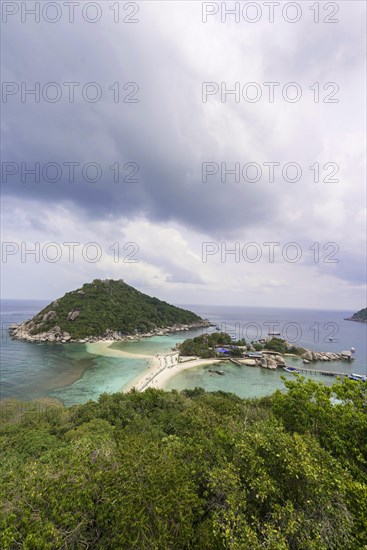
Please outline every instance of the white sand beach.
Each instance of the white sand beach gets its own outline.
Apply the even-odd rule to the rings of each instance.
[[[145,354],[141,354],[128,352],[118,349],[111,348],[110,346],[116,342],[113,340],[108,340],[92,343],[87,343],[86,348],[88,352],[93,354],[100,355],[108,357],[113,357],[140,358],[144,358],[149,360],[153,358],[153,356]]]
[[[154,366],[148,374],[145,374],[134,381],[130,388],[134,387],[139,391],[143,391],[150,387],[164,389],[169,380],[170,380],[178,374],[188,369],[201,366],[210,365],[221,362],[221,359],[199,359],[197,358],[170,366],[165,366],[164,363],[165,356],[159,356],[159,365]]]
[[[108,357],[138,359],[147,359],[147,368],[144,372],[131,382],[123,387],[120,391],[127,392],[134,388],[138,391],[143,391],[150,387],[164,389],[169,380],[183,371],[196,367],[220,363],[221,359],[182,358],[184,362],[178,362],[178,353],[174,352],[166,354],[161,354],[153,355],[133,353],[109,347],[115,342],[107,340],[94,343],[85,344],[88,352],[97,355],[102,355]]]
[[[152,355],[128,352],[118,349],[114,349],[109,346],[115,342],[107,340],[94,343],[86,344],[88,353],[109,357],[133,359],[147,359],[147,366],[146,370],[130,382],[121,388],[121,392],[128,392],[134,388],[138,391],[143,391],[151,387],[164,390],[168,382],[178,374],[186,370],[201,366],[214,365],[224,360],[211,358],[207,359],[201,359],[197,357],[182,357],[179,362],[178,352]],[[237,362],[244,364],[248,363],[248,360],[241,359]]]
[[[134,388],[138,388],[143,382],[148,375],[149,377],[151,373],[156,372],[165,364],[160,358],[165,356],[149,355],[147,354],[133,353],[118,349],[114,349],[109,346],[115,342],[112,340],[108,340],[86,344],[87,350],[90,354],[101,355],[107,357],[134,359],[147,359],[147,369],[138,377],[128,384],[124,385],[120,391],[127,392]]]

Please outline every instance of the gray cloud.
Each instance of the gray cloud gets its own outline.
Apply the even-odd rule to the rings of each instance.
[[[141,3],[141,23],[134,25],[115,25],[108,21],[91,26],[82,21],[53,25],[9,22],[3,29],[3,80],[19,82],[98,82],[103,90],[103,99],[94,105],[78,99],[75,103],[21,103],[11,96],[3,106],[3,161],[33,163],[96,162],[102,166],[102,180],[95,183],[83,181],[78,168],[75,182],[67,182],[67,169],[59,182],[22,182],[14,178],[2,184],[3,195],[23,199],[25,210],[30,201],[36,200],[44,208],[64,204],[86,221],[105,220],[112,224],[121,219],[145,218],[153,223],[177,224],[214,239],[243,239],[248,232],[267,233],[271,240],[296,240],[300,242],[336,239],[349,251],[335,269],[336,276],[359,283],[364,254],[358,250],[362,238],[361,234],[347,235],[355,210],[362,208],[364,196],[360,178],[364,168],[357,149],[346,156],[340,142],[346,137],[356,144],[363,129],[360,118],[360,70],[363,65],[363,2],[341,3],[340,25],[316,25],[309,19],[298,24],[223,25],[217,22],[201,25],[199,9],[180,3],[167,3],[164,11],[161,3]],[[234,82],[260,81],[299,82],[307,99],[299,103],[221,103],[219,97],[203,104],[201,100],[202,81],[227,81],[229,89]],[[274,183],[222,183],[217,177],[201,182],[201,164],[205,161],[235,163],[277,161],[281,163],[296,161],[302,164],[305,176],[301,184],[286,184],[278,175]],[[317,161],[322,164],[341,158],[345,187],[317,186],[310,182],[309,166]],[[316,81],[340,83],[342,99],[338,105],[313,104],[308,87]],[[137,82],[140,88],[138,104],[114,103],[110,85],[117,82]],[[114,183],[111,167],[117,161],[122,168],[128,161],[139,164],[139,183]],[[179,271],[165,259],[171,282],[203,283],[201,276]],[[343,206],[345,217],[333,225],[335,194]],[[320,221],[319,204],[330,210],[330,224]],[[33,213],[30,223],[36,229],[46,229]],[[311,235],[312,228],[319,228],[320,236]]]

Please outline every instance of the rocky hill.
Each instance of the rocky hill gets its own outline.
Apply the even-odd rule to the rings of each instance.
[[[103,339],[123,340],[132,336],[148,336],[209,325],[208,321],[202,319],[191,311],[176,307],[158,299],[144,294],[120,280],[101,280],[97,279],[90,283],[84,284],[82,288],[65,294],[62,298],[55,300],[30,320],[10,327],[10,332],[13,338],[31,341],[68,342],[79,341],[97,341]]]
[[[358,322],[367,323],[367,308],[364,308],[353,314],[350,318],[346,318],[346,320],[354,321]]]

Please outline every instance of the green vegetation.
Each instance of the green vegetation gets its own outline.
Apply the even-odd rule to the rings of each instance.
[[[177,324],[189,324],[201,321],[200,317],[189,311],[170,305],[163,301],[140,292],[122,281],[107,280],[103,281],[97,279],[89,284],[84,284],[82,288],[68,293],[45,308],[30,321],[31,335],[36,335],[50,330],[57,325],[64,332],[69,333],[72,338],[77,339],[93,336],[102,336],[107,330],[120,332],[125,334],[146,333],[157,328],[165,328]],[[70,320],[69,313],[77,312],[75,320]]]
[[[287,383],[288,393],[278,391],[271,397],[255,400],[243,400],[232,394],[206,393],[201,389],[167,393],[151,389],[143,393],[104,395],[97,401],[70,408],[49,408],[42,411],[34,404],[7,403],[3,406],[4,420],[0,432],[2,448],[1,473],[2,489],[1,548],[8,550],[20,548],[38,550],[77,549],[81,548],[143,550],[247,550],[354,550],[367,548],[367,384],[345,380],[331,387],[298,377]]]
[[[256,351],[265,350],[274,351],[280,354],[289,353],[298,355],[302,355],[306,351],[304,348],[300,348],[295,346],[290,346],[284,339],[273,337],[269,341],[262,343],[255,343],[254,346]]]
[[[236,347],[239,345],[245,345],[245,341],[233,342],[229,334],[221,332],[215,332],[210,334],[206,333],[192,339],[187,339],[180,344],[179,351],[182,356],[198,356],[202,358],[212,358],[220,356],[216,351],[215,346],[234,346],[228,350],[231,356],[238,357],[242,355],[241,351]]]
[[[230,351],[230,355],[234,357],[241,357],[244,353],[236,346],[246,346],[246,341],[243,339],[234,343],[229,334],[221,332],[215,332],[211,334],[207,333],[191,339],[187,339],[181,344],[179,349],[182,356],[198,356],[202,358],[212,358],[220,356],[216,351],[215,346],[234,346]],[[298,355],[302,355],[306,350],[302,348],[291,346],[284,340],[276,337],[274,337],[268,341],[254,342],[250,343],[256,351],[266,350],[273,351],[279,354],[290,353]]]

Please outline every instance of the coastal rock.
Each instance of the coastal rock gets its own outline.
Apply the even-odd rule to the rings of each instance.
[[[334,353],[336,352],[317,352],[308,350],[302,355],[303,363],[309,363],[315,361],[338,361],[343,359],[343,353],[345,353],[350,356],[351,354],[350,352]]]
[[[277,361],[271,356],[269,357],[267,357],[267,368],[273,370],[275,370],[277,367]]]
[[[67,316],[67,320],[72,321],[74,321],[80,314],[80,310],[76,310],[69,312]]]
[[[80,340],[71,337],[70,333],[64,330],[61,330],[60,326],[56,325],[47,332],[39,332],[34,335],[30,333],[34,330],[42,328],[43,320],[43,316],[35,316],[32,320],[17,324],[13,323],[8,329],[9,333],[12,338],[32,342],[67,343],[73,343],[77,342],[81,343],[105,341],[111,340],[118,341],[136,341],[142,338],[158,335],[163,335],[179,331],[188,330],[195,328],[202,328],[210,326],[209,320],[203,320],[187,325],[174,325],[159,329],[158,328],[146,333],[136,333],[136,335],[123,335],[119,332],[107,329],[102,336],[89,336],[85,337]],[[81,310],[74,310],[68,313],[68,317],[75,319]],[[46,320],[54,319],[54,315],[50,315]],[[42,319],[41,323],[35,322],[35,319]]]
[[[256,360],[252,359],[246,359],[243,361],[243,365],[244,364],[248,366],[256,366],[257,364]]]
[[[313,361],[313,356],[311,351],[309,350],[307,350],[302,356],[302,358],[308,361],[308,362]]]
[[[57,319],[57,315],[56,311],[52,310],[47,313],[44,314],[42,318],[42,322],[51,321],[51,320],[55,320]]]

